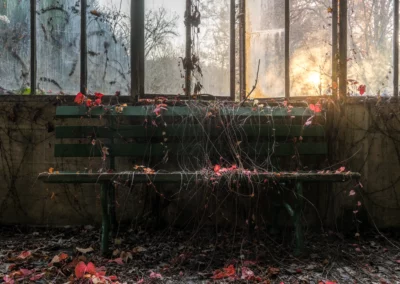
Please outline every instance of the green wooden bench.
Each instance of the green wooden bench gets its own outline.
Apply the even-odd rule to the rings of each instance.
[[[328,150],[325,134],[325,117],[323,112],[316,113],[307,107],[260,106],[252,107],[241,107],[216,103],[191,102],[186,105],[176,105],[110,106],[96,107],[89,109],[84,106],[58,106],[55,115],[62,123],[56,127],[56,137],[61,142],[55,145],[55,158],[97,157],[102,159],[103,171],[99,173],[96,168],[83,171],[59,171],[40,173],[39,179],[47,183],[92,183],[101,185],[102,223],[102,237],[101,248],[103,253],[107,255],[110,231],[116,223],[114,183],[127,183],[133,184],[144,183],[162,184],[210,182],[220,178],[222,185],[224,180],[235,178],[260,183],[270,180],[291,184],[296,197],[294,205],[284,204],[293,221],[295,232],[296,252],[303,250],[303,234],[300,217],[303,206],[303,184],[307,182],[341,182],[360,178],[360,173],[332,171],[318,171],[327,156]],[[150,167],[155,167],[155,173],[137,172],[133,168],[125,169],[116,168],[115,157],[129,157],[136,160],[136,164],[145,164]],[[237,166],[227,172],[212,168],[219,163],[226,163]],[[178,165],[185,165],[184,172]]]

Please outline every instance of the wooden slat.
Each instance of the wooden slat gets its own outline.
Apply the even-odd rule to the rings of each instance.
[[[124,107],[122,113],[117,113],[114,108],[106,109],[103,107],[93,107],[89,113],[87,107],[83,106],[61,106],[57,107],[56,114],[57,118],[84,118],[104,116],[115,116],[138,117],[156,116],[153,105],[149,106],[132,106]],[[308,117],[315,114],[310,109],[301,107],[295,107],[288,111],[288,109],[280,107],[270,108],[230,107],[228,107],[219,109],[220,115],[225,116],[251,116],[255,117],[264,116],[285,117],[292,116]],[[201,108],[180,106],[178,107],[168,107],[168,110],[163,112],[163,117],[183,117],[192,116],[205,117],[209,111],[214,112],[212,108],[207,107]]]
[[[162,156],[166,154],[166,153],[182,155],[192,155],[201,154],[200,148],[196,148],[196,145],[174,144],[136,144],[114,144],[110,146],[108,144],[110,155],[117,157],[127,157]],[[102,157],[102,152],[100,147],[86,144],[55,144],[55,157]],[[297,150],[300,155],[323,155],[327,154],[327,143],[302,143],[297,145]],[[247,147],[244,146],[240,149],[244,151],[249,155],[253,155],[262,156],[272,154],[272,143],[250,143]],[[284,156],[293,155],[297,152],[293,143],[284,143],[275,146],[273,154],[277,156]]]
[[[243,178],[247,180],[248,176],[255,182],[259,182],[264,184],[264,180],[293,181],[324,182],[342,182],[354,179],[359,179],[361,175],[355,172],[339,173],[328,173],[304,172],[268,172],[253,174],[244,174],[239,170],[237,176],[230,173],[225,176],[219,177],[213,175],[209,172],[188,172],[158,173],[148,175],[143,173],[131,172],[109,173],[87,173],[71,172],[41,173],[38,178],[46,183],[99,183],[113,181],[124,183],[128,181],[128,184],[146,183],[150,181],[154,183],[174,183],[206,181],[213,177],[214,179],[220,179],[224,182],[230,180]]]
[[[223,129],[214,127],[211,129],[204,129],[202,125],[186,125],[168,126],[165,128],[158,128],[152,127],[146,128],[141,125],[122,125],[117,128],[90,126],[60,126],[56,127],[56,138],[89,138],[93,136],[97,138],[132,138],[169,137],[191,137],[206,136],[215,137],[223,135]],[[228,130],[237,134],[242,133],[250,137],[272,137],[273,133],[277,137],[301,136],[306,137],[321,137],[325,136],[325,130],[323,126],[318,125],[306,127],[295,125],[290,126],[286,125],[277,125],[274,127],[263,125],[244,125]]]

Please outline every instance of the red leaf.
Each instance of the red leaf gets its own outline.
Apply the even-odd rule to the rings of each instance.
[[[20,271],[24,277],[28,276],[34,273],[33,272],[32,270],[24,269],[20,269]]]
[[[366,86],[364,85],[360,85],[358,88],[358,90],[360,94],[360,95],[364,95],[366,91]]]
[[[79,280],[79,278],[83,278],[83,276],[84,276],[87,269],[87,268],[86,264],[82,261],[78,263],[75,268],[75,275]]]
[[[18,257],[17,255],[17,259],[25,259],[31,257],[31,252],[29,251],[23,251]]]
[[[120,265],[124,265],[122,258],[115,258],[117,259],[109,260],[109,262],[114,262]]]
[[[320,113],[322,111],[321,106],[321,104],[319,103],[315,104],[316,105],[312,104],[309,104],[309,109],[310,109],[316,113]]]
[[[86,104],[87,107],[91,107],[92,105],[92,100],[91,99],[87,99]]]
[[[246,267],[242,267],[241,270],[242,273],[241,278],[243,280],[252,280],[255,276],[253,271]]]
[[[152,271],[151,270],[150,277],[150,278],[155,279],[163,279],[162,275],[160,273],[156,273]]]
[[[95,92],[95,97],[96,99],[100,99],[101,102],[102,97],[103,99],[104,94]]]
[[[344,167],[345,166],[341,167],[335,172],[337,173],[341,173],[345,171],[347,169]]]
[[[76,95],[76,96],[74,100],[74,102],[80,105],[83,104],[85,96],[80,92]]]
[[[362,205],[362,204],[359,200],[357,203],[358,208],[359,207],[363,206]]]
[[[64,253],[60,253],[59,256],[60,261],[64,260],[68,258],[68,255]]]
[[[236,274],[235,269],[233,265],[229,265],[227,268],[223,268],[223,270],[222,271],[218,270],[214,272],[214,275],[210,278],[215,279],[220,279],[232,277]]]
[[[7,275],[3,277],[3,281],[7,284],[14,284],[15,283],[14,280],[9,276]]]
[[[117,281],[118,279],[118,277],[114,275],[107,277],[112,281]]]
[[[39,273],[41,274],[37,274],[29,278],[31,279],[28,280],[32,281],[36,281],[41,279],[45,274],[46,273]]]
[[[96,273],[96,269],[95,265],[91,262],[90,261],[87,265],[86,269],[88,274],[95,275]]]
[[[214,172],[216,172],[216,173],[220,171],[221,167],[220,165],[215,165],[214,168]]]

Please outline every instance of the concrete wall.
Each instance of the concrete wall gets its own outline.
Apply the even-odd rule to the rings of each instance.
[[[81,170],[92,166],[99,161],[84,159],[54,159],[54,148],[55,140],[53,126],[64,122],[54,120],[56,106],[61,98],[41,96],[34,97],[18,96],[1,96],[0,103],[0,224],[68,225],[96,223],[100,221],[100,189],[98,185],[47,185],[37,180],[38,173],[47,171],[51,166],[57,170]],[[353,228],[373,222],[380,228],[400,226],[400,196],[400,166],[400,107],[395,103],[371,101],[353,101],[344,106],[335,105],[333,124],[329,132],[331,143],[331,168],[336,169],[343,165],[348,169],[362,172],[362,188],[354,182],[333,186],[312,186],[306,189],[308,201],[305,210],[305,222],[311,226],[325,224],[341,228]],[[161,208],[159,212],[168,222],[198,221],[205,218],[214,221],[244,222],[247,217],[237,211],[236,199],[231,199],[224,203],[222,213],[214,214],[211,208],[218,208],[218,203],[209,202],[208,213],[204,208],[205,200],[214,196],[210,189],[201,189],[201,194],[183,190],[172,201],[160,200],[154,197],[154,191],[143,185],[132,190],[126,189],[118,190],[118,219],[134,223],[147,218],[154,213],[154,208]],[[258,213],[269,208],[273,211],[272,202],[257,207]],[[128,169],[131,164],[129,160],[119,159],[120,167]],[[176,188],[164,187],[166,194],[171,194]],[[356,196],[348,196],[351,189],[356,191]],[[243,200],[238,202],[246,204],[249,200]],[[361,208],[357,206],[358,200],[362,203]],[[272,191],[264,193],[266,198]],[[359,209],[357,215],[352,212]]]

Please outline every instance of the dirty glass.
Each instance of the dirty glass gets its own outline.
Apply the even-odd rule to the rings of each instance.
[[[252,95],[254,98],[277,97],[283,97],[285,93],[284,71],[285,73],[284,60],[284,40],[285,36],[284,27],[284,0],[254,0],[252,1],[247,1],[246,10],[246,70],[247,90],[249,93],[257,78],[258,61],[260,64],[258,79],[258,83]]]
[[[332,15],[331,0],[292,0],[290,8],[290,96],[313,96],[330,95],[332,88],[331,79],[332,75],[331,71],[332,67]]]
[[[184,72],[180,57],[185,57],[185,27],[184,22],[185,4],[184,0],[167,1],[159,0],[153,0],[149,1],[145,1],[145,54],[146,58],[145,65],[145,93],[156,94],[183,94]]]
[[[76,94],[80,88],[80,1],[72,0],[59,1],[47,0],[37,1],[37,89],[37,94],[56,94],[60,93],[69,94]]]
[[[30,94],[30,5],[29,0],[22,0],[18,1],[12,0],[0,0],[0,87],[0,92],[6,94],[10,92],[20,94]]]
[[[122,95],[130,95],[130,58],[129,54],[130,44],[130,0],[89,0],[87,11],[87,52],[88,74],[88,89],[90,93],[99,92],[106,94],[113,94],[117,91],[120,91]]]
[[[354,0],[349,0],[348,21],[349,21],[348,32],[348,72],[349,94],[355,96],[363,95],[382,96],[388,96],[392,94],[393,90],[392,84],[393,80],[392,52],[393,40],[393,0],[366,0],[362,1]]]

